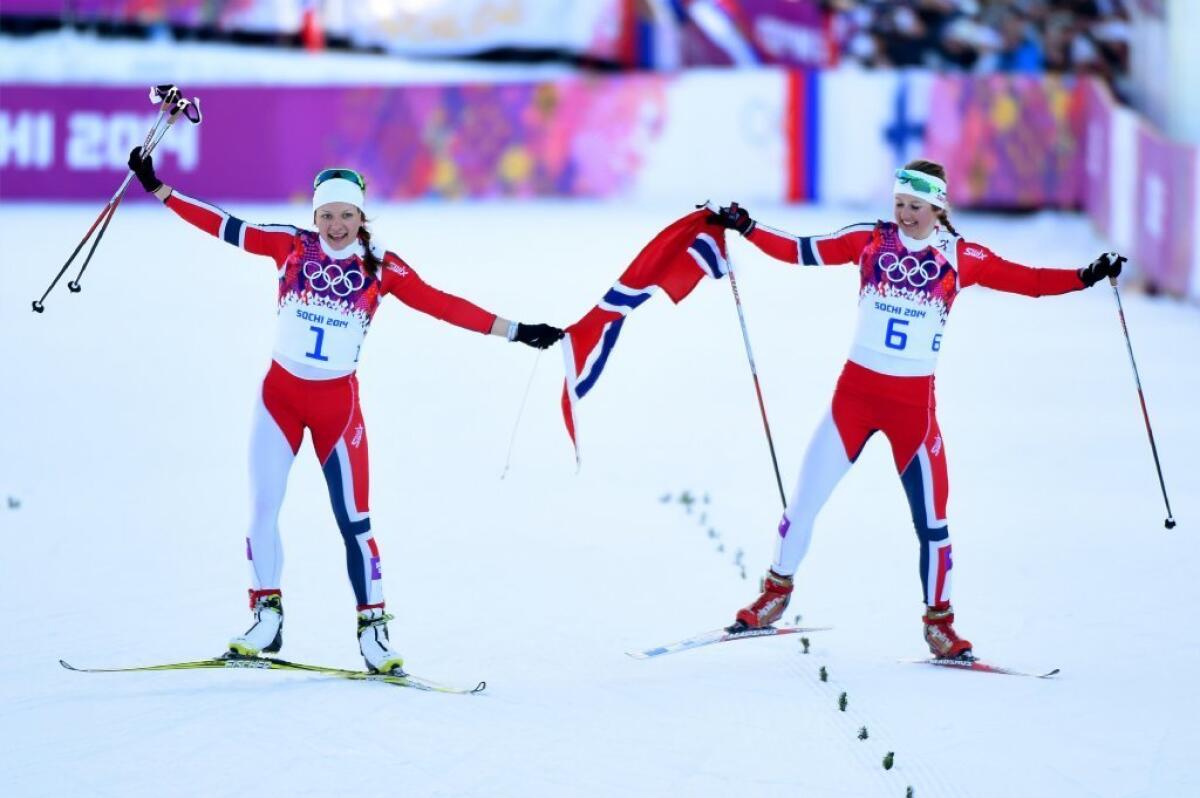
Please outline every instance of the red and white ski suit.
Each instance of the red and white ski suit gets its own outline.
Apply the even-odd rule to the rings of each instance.
[[[1036,297],[1070,292],[1084,287],[1075,270],[1033,268],[1013,263],[938,226],[924,241],[908,238],[893,221],[852,225],[827,236],[797,237],[757,224],[748,239],[769,256],[791,263],[816,266],[856,263],[860,273],[858,323],[852,346],[829,408],[810,441],[792,497],[780,523],[773,570],[780,575],[793,575],[808,549],[815,517],[874,432],[883,432],[891,444],[895,466],[905,489],[920,545],[920,573],[926,605],[935,606],[949,601],[952,560],[946,512],[948,489],[945,445],[936,418],[934,372],[949,312],[960,289],[975,285]]]
[[[357,242],[341,251],[331,251],[317,233],[287,225],[257,225],[244,222],[219,208],[174,191],[165,204],[190,224],[247,252],[272,258],[278,279],[277,322],[273,358],[257,401],[250,452],[252,518],[246,544],[255,591],[279,589],[283,557],[277,521],[289,471],[307,427],[325,476],[335,517],[345,542],[348,575],[360,610],[383,606],[379,551],[370,529],[367,437],[355,372],[368,327],[384,295],[392,295],[410,307],[460,327],[482,333],[490,333],[496,316],[465,300],[430,287],[397,254],[372,247],[381,266],[375,275],[364,269],[362,244]]]

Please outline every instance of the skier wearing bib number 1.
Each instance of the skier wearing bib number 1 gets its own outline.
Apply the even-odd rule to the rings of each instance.
[[[923,620],[925,641],[936,658],[973,659],[970,642],[956,634],[950,598],[951,552],[946,510],[948,491],[946,449],[935,414],[934,372],[947,316],[959,291],[974,284],[1033,297],[1069,293],[1118,275],[1125,257],[1107,252],[1082,269],[1031,268],[1005,260],[983,246],[963,240],[949,222],[945,168],[938,164],[918,159],[897,172],[894,187],[894,220],[852,225],[830,235],[796,237],[758,224],[736,203],[722,209],[712,220],[737,231],[772,258],[806,266],[856,263],[860,273],[858,324],[850,354],[839,378],[829,407],[808,445],[797,484],[780,523],[773,563],[762,581],[761,596],[738,612],[730,631],[770,626],[782,616],[793,590],[793,576],[809,548],[814,518],[874,433],[882,432],[890,442],[894,463],[906,493],[920,545],[920,571],[925,609]]]
[[[273,358],[256,403],[250,454],[252,518],[246,544],[253,585],[249,592],[254,625],[231,640],[227,657],[250,657],[279,651],[282,644],[281,543],[277,522],[290,469],[307,427],[325,476],[336,521],[345,543],[347,569],[357,604],[359,649],[370,672],[399,673],[404,662],[389,643],[378,548],[372,534],[368,509],[368,462],[365,423],[360,409],[355,371],[364,337],[383,295],[391,294],[414,309],[463,328],[544,349],[558,341],[564,333],[553,325],[512,323],[465,300],[430,287],[401,258],[373,243],[365,224],[365,180],[350,169],[327,169],[316,175],[312,205],[316,232],[285,225],[249,224],[213,206],[173,190],[156,177],[151,158],[143,159],[138,147],[130,155],[129,166],[144,188],[187,222],[249,253],[272,258],[278,277],[278,318]]]

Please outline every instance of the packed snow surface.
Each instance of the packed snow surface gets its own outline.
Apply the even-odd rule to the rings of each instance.
[[[1198,567],[1200,312],[1127,289],[1123,299],[1178,527],[1169,532],[1111,289],[1033,300],[972,287],[956,301],[939,364],[939,415],[949,455],[957,626],[984,658],[1010,667],[1063,670],[1053,681],[955,672],[899,662],[923,654],[916,539],[885,440],[874,439],[821,514],[787,619],[836,628],[812,635],[809,654],[795,637],[739,642],[642,662],[623,653],[724,625],[752,596],[773,549],[780,506],[729,286],[707,280],[678,307],[659,295],[631,315],[602,380],[579,408],[584,461],[578,474],[558,410],[562,357],[452,328],[387,299],[372,325],[360,374],[372,456],[372,512],[396,643],[415,674],[457,685],[487,679],[485,695],[460,697],[282,673],[209,671],[100,675],[65,672],[57,660],[93,668],[211,657],[246,626],[247,445],[252,408],[273,340],[275,289],[272,265],[205,236],[157,205],[123,205],[75,296],[60,285],[39,316],[29,310],[99,208],[5,205],[0,233],[0,318],[5,343],[0,398],[0,600],[5,655],[0,677],[0,783],[6,796],[276,795],[687,796],[915,796],[1180,796],[1200,794]],[[510,318],[566,324],[584,314],[656,231],[691,208],[580,203],[392,205],[373,208],[375,234],[432,283]],[[785,267],[736,239],[730,244],[785,483],[790,491],[807,438],[825,410],[853,330],[858,279],[854,269]],[[293,469],[283,515],[286,658],[358,668],[352,592],[322,476],[307,441]],[[995,217],[960,215],[961,232],[1020,262],[1055,267],[1082,266],[1106,246],[1075,216]],[[755,207],[763,223],[801,233],[826,232],[873,215],[829,208]],[[231,207],[250,221],[307,223],[304,206]],[[530,372],[533,376],[506,477],[501,478]]]

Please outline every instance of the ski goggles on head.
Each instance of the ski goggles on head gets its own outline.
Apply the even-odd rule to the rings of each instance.
[[[332,168],[320,171],[314,179],[314,189],[312,206],[314,211],[329,203],[347,203],[356,207],[365,214],[365,181],[361,174],[351,169],[339,168]]]
[[[893,194],[910,194],[928,202],[940,208],[944,208],[947,203],[947,187],[944,181],[932,175],[912,170],[900,169],[895,172],[896,181],[893,190]]]
[[[361,174],[354,170],[346,168],[328,168],[320,171],[314,178],[313,187],[315,191],[321,184],[333,179],[343,179],[351,182],[357,185],[361,190],[365,191],[366,186],[365,181]]]

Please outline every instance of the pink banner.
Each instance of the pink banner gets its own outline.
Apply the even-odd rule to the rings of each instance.
[[[1097,79],[1085,79],[1076,84],[1075,101],[1082,115],[1080,135],[1084,150],[1084,165],[1082,179],[1082,206],[1102,233],[1111,236],[1113,231],[1110,164],[1112,160],[1113,112],[1114,103],[1105,87]]]
[[[7,16],[20,16],[54,18],[61,16],[67,9],[66,0],[4,0],[0,10]]]
[[[685,65],[731,65],[773,64],[796,67],[820,67],[831,63],[830,44],[826,35],[826,15],[818,0],[685,0],[682,4],[688,15],[681,28],[682,60]]]
[[[1153,288],[1181,296],[1186,294],[1190,280],[1193,245],[1195,239],[1194,210],[1196,200],[1196,151],[1194,147],[1169,141],[1144,124],[1138,132],[1138,152],[1137,197],[1135,206],[1136,234],[1135,250],[1142,273]]]
[[[154,159],[164,180],[205,198],[271,201],[308,198],[314,173],[330,165],[352,166],[366,174],[374,197],[395,199],[563,196],[608,197],[627,191],[642,167],[646,150],[658,138],[665,115],[666,79],[652,75],[595,80],[575,79],[546,83],[338,88],[205,87],[194,92],[201,96],[205,119],[199,127],[180,122],[166,135]],[[157,114],[142,91],[131,88],[0,86],[0,200],[106,199],[120,182],[129,150],[141,142]]]
[[[34,16],[48,18],[68,18],[85,21],[96,20],[116,22],[150,22],[167,20],[180,24],[198,24],[205,15],[206,0],[3,0],[0,9],[6,15]]]
[[[1071,84],[1056,77],[997,75],[976,77],[940,75],[935,78],[925,140],[926,156],[945,165],[949,174],[959,176],[955,183],[955,203],[961,206],[1012,208],[1058,207],[1070,208],[1079,205],[1082,153],[1071,111]]]

